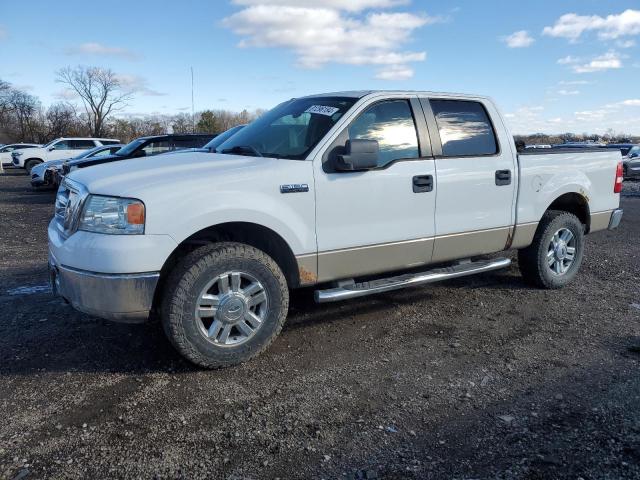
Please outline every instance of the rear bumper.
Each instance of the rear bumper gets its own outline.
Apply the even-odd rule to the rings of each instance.
[[[623,210],[621,209],[617,209],[612,212],[609,223],[608,228],[608,230],[612,230],[616,229],[619,225],[622,219],[623,214]]]
[[[112,274],[98,273],[75,269],[63,266],[58,263],[54,256],[49,254],[49,270],[51,286],[54,294],[63,298],[76,309],[87,314],[114,321],[129,323],[140,323],[148,319],[152,304],[155,291],[159,278],[159,272],[150,272],[134,274]]]

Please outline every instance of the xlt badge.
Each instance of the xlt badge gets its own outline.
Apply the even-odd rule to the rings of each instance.
[[[308,192],[309,188],[308,184],[288,184],[284,185],[280,185],[280,192],[283,194],[287,193],[291,193]]]

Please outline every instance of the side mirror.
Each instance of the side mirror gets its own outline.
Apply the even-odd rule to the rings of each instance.
[[[141,150],[143,149],[137,151],[133,154],[133,158],[137,158],[146,156],[146,154],[145,150]]]
[[[376,140],[360,139],[348,140],[345,146],[345,153],[336,157],[336,170],[341,171],[355,171],[368,170],[378,166],[379,154],[379,145]]]
[[[49,152],[50,152],[56,149],[55,146],[52,146],[47,149]]]

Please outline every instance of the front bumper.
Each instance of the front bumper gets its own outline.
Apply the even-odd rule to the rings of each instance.
[[[114,274],[98,273],[75,269],[60,265],[51,253],[49,259],[49,270],[51,286],[54,294],[62,297],[76,309],[87,314],[110,320],[128,323],[139,323],[147,320],[152,307],[154,294],[159,278],[159,272],[151,272],[132,274]]]
[[[612,230],[616,229],[619,225],[622,219],[623,213],[623,209],[617,209],[612,212],[609,223],[608,228],[608,230]]]

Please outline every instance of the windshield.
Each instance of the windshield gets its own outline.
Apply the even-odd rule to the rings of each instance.
[[[84,151],[80,153],[76,156],[72,158],[73,160],[86,158],[90,156],[94,153],[105,148],[102,146],[98,146],[91,149]]]
[[[46,148],[50,146],[54,143],[58,141],[59,139],[57,138],[47,143],[40,148]]]
[[[115,154],[121,156],[127,156],[132,154],[136,150],[143,144],[149,140],[147,139],[136,139],[126,145],[118,150]]]
[[[208,149],[211,151],[215,151],[219,146],[244,127],[244,125],[240,125],[231,128],[220,134],[207,143],[203,148]]]
[[[308,154],[335,124],[356,102],[357,98],[339,97],[310,97],[308,98],[294,99],[283,103],[266,113],[221,144],[215,151],[222,153],[231,153],[235,154],[276,158],[299,159],[305,159]]]

